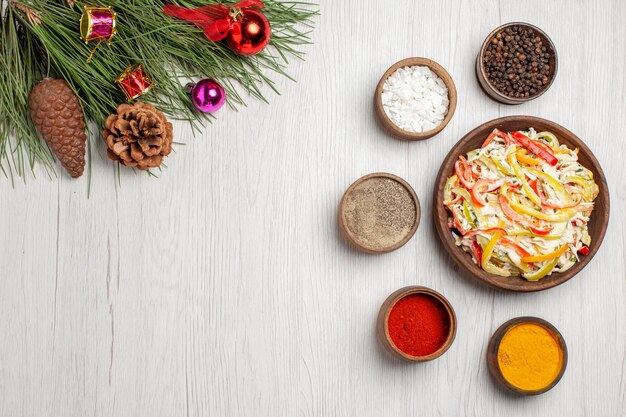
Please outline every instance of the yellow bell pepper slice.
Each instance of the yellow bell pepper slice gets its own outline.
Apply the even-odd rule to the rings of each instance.
[[[502,175],[503,176],[506,174],[500,170],[497,165],[493,162],[492,158],[490,158],[484,155],[481,155],[478,160],[482,162],[484,164],[489,168],[489,170],[496,172]]]
[[[502,232],[496,231],[491,238],[485,247],[483,251],[481,262],[482,267],[486,272],[501,276],[507,277],[510,276],[510,272],[502,268],[497,267],[490,262],[491,256],[497,243],[502,236]]]
[[[519,165],[516,158],[516,147],[512,145],[509,149],[507,156],[507,160],[513,169],[515,176],[521,181],[522,185],[522,189],[526,195],[533,203],[539,207],[541,207],[541,202],[540,198],[529,185],[522,169]]]
[[[558,258],[554,258],[554,259],[547,263],[537,271],[532,273],[523,273],[522,275],[526,280],[531,281],[536,281],[543,278],[551,272],[554,268],[558,262]]]
[[[522,148],[521,148],[516,151],[516,156],[517,160],[527,165],[533,166],[537,166],[542,164],[542,161],[539,160],[532,157],[528,155],[526,150]]]
[[[572,182],[583,186],[584,187],[588,187],[592,182],[593,184],[593,180],[585,178],[575,175],[566,178],[565,181],[570,182]]]
[[[572,182],[578,184],[582,186],[586,194],[588,201],[594,200],[597,196],[599,192],[599,189],[597,185],[592,179],[588,179],[578,176],[574,175],[566,178],[565,182]]]
[[[567,221],[572,217],[573,217],[576,211],[571,209],[566,209],[560,210],[556,213],[552,214],[544,213],[532,208],[526,206],[510,199],[509,204],[513,209],[519,213],[529,215],[536,218],[551,222],[563,222]]]
[[[526,214],[536,218],[551,222],[565,222],[575,215],[576,211],[572,209],[566,209],[558,210],[555,214],[544,213],[520,203],[518,199],[514,196],[510,195],[506,186],[501,187],[501,192],[508,200],[509,204],[512,209],[521,214]]]
[[[476,228],[478,225],[478,221],[476,213],[472,209],[469,205],[468,200],[464,200],[463,203],[463,211],[466,218],[468,222],[472,227]]]
[[[491,156],[490,158],[496,166],[500,172],[501,172],[507,175],[515,175],[514,172],[513,172],[500,162],[495,156]]]
[[[452,200],[452,187],[457,181],[457,177],[458,176],[454,175],[447,179],[445,186],[444,185],[443,197],[443,201],[444,205],[448,205]]]
[[[550,186],[554,188],[560,199],[566,204],[571,204],[573,201],[569,193],[565,189],[562,184],[550,175],[540,170],[533,168],[528,167],[527,170],[530,173],[538,177],[547,182]]]
[[[537,133],[536,137],[537,139],[542,138],[544,138],[549,146],[555,150],[554,148],[556,148],[560,146],[559,142],[556,136],[552,133],[548,131],[545,131]]]
[[[557,240],[561,239],[564,235],[538,235],[531,232],[531,231],[521,229],[519,230],[511,230],[507,231],[508,235],[515,236],[520,236],[537,237],[542,239],[551,240]]]
[[[556,258],[560,257],[564,253],[566,252],[569,247],[567,243],[557,250],[553,252],[541,255],[531,256],[521,258],[523,262],[529,263],[534,262],[539,262]]]
[[[452,187],[452,191],[453,193],[461,195],[465,201],[468,201],[471,205],[472,200],[470,195],[468,191],[463,188],[457,187]]]

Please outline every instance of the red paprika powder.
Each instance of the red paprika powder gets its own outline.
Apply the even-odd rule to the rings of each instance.
[[[450,328],[449,318],[444,306],[438,300],[431,296],[423,294],[411,294],[402,298],[393,306],[388,319],[388,331],[391,339],[397,348],[408,355],[417,356],[425,356],[436,352],[445,342],[448,336]]]

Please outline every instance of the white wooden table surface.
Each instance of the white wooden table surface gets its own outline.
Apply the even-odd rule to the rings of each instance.
[[[278,81],[283,96],[270,95],[271,106],[252,101],[238,113],[224,110],[203,136],[193,139],[187,125],[176,124],[177,138],[188,143],[168,159],[160,180],[125,170],[117,187],[112,164],[100,157],[95,158],[91,199],[86,199],[86,181],[35,179],[12,190],[5,179],[0,186],[0,416],[436,416],[617,416],[626,414],[626,181],[624,157],[626,122],[626,3],[622,0],[500,1],[324,0],[306,63],[295,63],[290,71],[300,82]],[[466,132],[486,120],[513,114],[535,115],[554,120],[581,136],[604,167],[610,186],[612,213],[606,240],[596,258],[581,274],[562,286],[535,295],[498,292],[461,277],[437,240],[431,218],[432,189],[438,168],[449,148]],[[382,133],[373,116],[372,95],[379,77],[392,63],[407,56],[425,56],[442,63],[455,79],[460,99],[456,115],[441,135],[421,143],[404,143]],[[531,22],[546,30],[558,47],[560,70],[553,88],[539,100],[511,108],[491,101],[480,90],[474,76],[474,60],[481,41],[497,24],[518,20]],[[341,240],[336,224],[336,207],[343,192],[356,178],[378,170],[398,174],[412,183],[422,202],[422,222],[414,238],[401,250],[377,257],[358,253]],[[565,336],[570,354],[568,368],[560,384],[546,395],[530,398],[512,398],[494,386],[486,368],[485,351],[490,334],[504,321],[519,315],[537,315],[554,323]],[[378,308],[390,292],[408,284],[422,284],[441,291],[451,300],[459,319],[457,339],[447,354],[432,363],[411,365],[389,359],[376,342],[374,326]]]

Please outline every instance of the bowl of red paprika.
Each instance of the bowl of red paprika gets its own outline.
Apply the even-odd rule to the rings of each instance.
[[[450,303],[443,295],[432,289],[421,286],[409,286],[400,289],[391,294],[382,305],[377,320],[377,336],[382,345],[393,357],[410,362],[421,362],[433,360],[444,354],[450,347],[455,339],[456,331],[456,315]]]

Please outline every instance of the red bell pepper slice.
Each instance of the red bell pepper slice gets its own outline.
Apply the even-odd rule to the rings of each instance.
[[[578,195],[576,199],[573,203],[561,205],[557,204],[550,203],[546,201],[545,202],[543,197],[542,200],[542,206],[554,209],[563,209],[572,208],[577,206],[581,203],[582,199],[582,196]]]
[[[456,195],[456,197],[452,200],[448,202],[444,202],[444,205],[449,206],[459,203],[461,201],[462,197],[461,195]]]
[[[547,152],[551,154],[554,154],[552,149],[546,144],[540,141],[536,140],[535,139],[534,144],[543,149]]]
[[[476,260],[477,266],[482,269],[482,256],[483,252],[482,249],[475,239],[473,239],[472,242],[471,250],[473,255]]]
[[[536,194],[541,198],[543,194],[543,190],[541,190],[538,183],[538,179],[534,179],[536,180],[529,180],[528,182],[531,187]]]
[[[543,207],[546,207],[554,209],[562,209],[575,207],[579,205],[582,200],[582,195],[578,194],[577,199],[573,202],[569,204],[561,205],[555,204],[548,202],[545,194],[543,191],[542,187],[539,187],[539,179],[534,180],[529,182],[531,187],[540,198]]]
[[[588,255],[590,252],[590,250],[588,246],[583,246],[578,250],[578,254],[579,253],[583,255]]]
[[[472,181],[472,176],[471,169],[466,159],[461,154],[458,159],[455,163],[454,168],[456,174],[459,180],[463,185],[463,186],[469,190],[474,186],[470,181]]]
[[[471,196],[474,203],[479,206],[482,207],[486,205],[486,200],[483,195],[483,193],[491,192],[497,190],[501,185],[501,181],[499,184],[498,180],[491,180],[483,179],[485,180],[480,180],[472,187],[471,192]]]
[[[501,240],[503,243],[515,249],[522,257],[526,257],[531,256],[529,252],[525,250],[525,249],[515,242],[506,237],[502,237]]]
[[[532,224],[528,224],[528,226],[533,233],[537,235],[544,236],[549,235],[552,230],[553,230],[553,226],[551,226],[539,227]]]
[[[520,132],[518,131],[509,133],[512,140],[524,147],[548,163],[553,166],[557,165],[558,159],[554,155],[552,151],[546,146],[538,145],[538,142],[533,140]]]
[[[456,210],[456,206],[451,206],[450,209],[453,215],[453,226],[463,235],[467,234],[467,230],[463,227],[462,222],[459,215]]]
[[[534,224],[512,209],[509,204],[508,198],[502,194],[500,194],[499,199],[500,205],[504,215],[513,221],[524,226],[529,227],[531,231],[535,234],[540,235],[547,235],[553,230],[553,226],[544,227],[544,228],[535,226]]]
[[[487,138],[482,145],[482,148],[486,147],[490,143],[497,137],[504,138],[502,139],[507,139],[507,135],[503,132],[496,128],[492,132]]]

